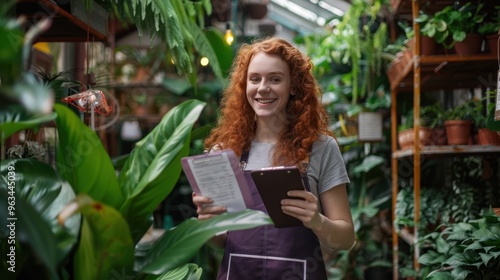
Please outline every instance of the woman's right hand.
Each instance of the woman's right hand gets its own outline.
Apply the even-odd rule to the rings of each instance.
[[[197,209],[198,218],[199,220],[203,220],[208,219],[226,212],[228,208],[221,206],[211,205],[213,202],[211,198],[198,195],[196,195],[193,191],[192,196],[192,200],[195,205],[196,205]]]

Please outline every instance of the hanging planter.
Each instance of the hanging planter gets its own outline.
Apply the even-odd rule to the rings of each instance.
[[[212,7],[213,11],[212,15],[214,16],[217,21],[221,22],[225,22],[230,21],[231,7],[231,2],[227,0],[211,0]]]
[[[248,16],[252,19],[259,20],[259,19],[263,19],[267,14],[268,10],[267,5],[270,2],[266,0],[252,0],[254,1],[248,0],[250,1],[246,1],[244,5],[244,9]]]

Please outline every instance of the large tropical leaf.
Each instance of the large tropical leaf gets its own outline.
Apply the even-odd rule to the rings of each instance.
[[[73,214],[78,212],[82,212],[83,220],[80,241],[76,252],[74,265],[75,275],[76,279],[88,280],[86,279],[106,280],[110,279],[113,272],[120,271],[127,268],[131,271],[134,255],[134,245],[131,238],[129,226],[118,211],[113,208],[99,202],[94,201],[90,196],[84,194],[80,194],[69,204],[64,208],[59,217],[61,222]]]
[[[0,163],[0,171],[1,175],[0,184],[0,207],[6,211],[0,211],[0,217],[5,221],[11,221],[15,223],[15,233],[18,263],[16,270],[21,272],[23,252],[27,258],[31,250],[55,278],[57,268],[61,262],[67,255],[76,240],[77,233],[79,229],[79,218],[75,217],[69,220],[66,224],[71,230],[65,230],[55,223],[56,213],[69,201],[74,197],[74,193],[57,174],[52,167],[42,162],[31,159],[21,159],[19,160],[5,160]],[[29,261],[25,263],[25,267],[33,265]],[[2,239],[7,237],[2,232]],[[25,273],[30,271],[24,268]]]
[[[220,68],[221,73],[224,78],[227,78],[233,61],[234,56],[234,52],[231,46],[227,44],[227,43],[224,39],[222,32],[218,29],[213,27],[209,27],[205,32],[205,34],[212,47],[218,60],[218,64]],[[214,68],[217,65],[213,65]]]
[[[35,128],[41,124],[47,122],[54,120],[56,116],[55,112],[49,115],[34,116],[36,115],[29,116],[25,114],[21,113],[21,109],[13,111],[2,110],[0,113],[0,135],[2,141],[6,139],[16,132],[22,130]]]
[[[77,117],[75,113],[63,105],[55,104],[54,108],[57,113],[57,117],[56,121],[59,138],[57,154],[57,168],[59,172],[71,185],[77,194],[84,193],[89,195],[94,199],[103,203],[119,209],[123,201],[123,195],[118,183],[115,172],[109,156],[95,132],[88,127]]]
[[[144,280],[197,280],[201,278],[202,273],[202,269],[195,264],[189,263],[169,271],[160,275],[156,275],[150,274]]]
[[[207,38],[207,34],[215,32],[213,30],[205,33],[196,24],[192,22],[188,22],[189,33],[193,34],[194,39],[193,44],[195,48],[200,55],[205,56],[209,59],[212,69],[215,75],[218,79],[223,80],[224,78],[223,74],[221,70],[221,66],[219,63],[219,57],[214,50],[214,47],[222,47],[222,50],[227,50],[231,52],[224,54],[230,58],[233,56],[228,56],[228,54],[233,54],[231,49],[224,48],[224,44],[220,44],[220,43],[220,40],[215,40],[218,38],[215,34],[211,34],[211,41]],[[219,44],[215,45],[211,45],[212,41],[214,43],[219,43]],[[223,65],[226,67],[228,65]]]
[[[182,265],[194,256],[206,242],[216,234],[228,230],[239,230],[251,228],[268,224],[272,224],[272,220],[263,212],[255,210],[247,210],[235,213],[226,213],[210,219],[204,220],[200,220],[193,218],[186,220],[176,227],[164,233],[160,239],[154,244],[144,258],[139,258],[136,262],[136,270],[147,273],[156,274],[161,274]]]
[[[118,180],[124,192],[126,200],[121,210],[129,223],[133,227],[132,236],[136,242],[145,233],[149,226],[148,218],[154,210],[171,192],[181,174],[182,169],[180,159],[189,154],[190,133],[206,103],[196,100],[189,100],[178,105],[169,111],[155,128],[143,139],[137,143],[121,171]]]
[[[57,245],[57,241],[55,235],[51,230],[50,226],[28,202],[21,198],[15,199],[15,209],[6,211],[9,205],[8,203],[10,195],[7,190],[2,187],[0,190],[0,207],[2,207],[2,211],[0,211],[0,217],[6,224],[2,230],[0,237],[2,244],[2,255],[14,254],[14,270],[20,272],[23,268],[19,264],[27,254],[23,254],[24,249],[29,250],[21,244],[28,244],[35,254],[55,279],[59,279],[56,272],[61,253]],[[3,246],[8,243],[7,238],[9,235],[15,236],[16,243],[10,243],[10,246]],[[12,265],[5,262],[1,266],[13,267]],[[13,226],[12,231],[8,226]],[[12,250],[13,245],[16,249]],[[14,218],[16,220],[8,220]]]

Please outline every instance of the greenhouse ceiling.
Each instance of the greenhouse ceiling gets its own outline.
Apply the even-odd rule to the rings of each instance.
[[[291,30],[294,30],[299,33],[309,33],[322,26],[329,20],[337,16],[342,16],[349,7],[350,5],[348,1],[342,0],[271,0],[269,6],[269,13],[268,17],[277,23]]]

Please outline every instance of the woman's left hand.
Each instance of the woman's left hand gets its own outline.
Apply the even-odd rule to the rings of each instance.
[[[304,226],[313,229],[321,226],[321,217],[318,209],[317,198],[311,192],[299,190],[294,190],[287,193],[291,198],[281,200],[282,210],[284,213],[296,218],[303,222]]]

